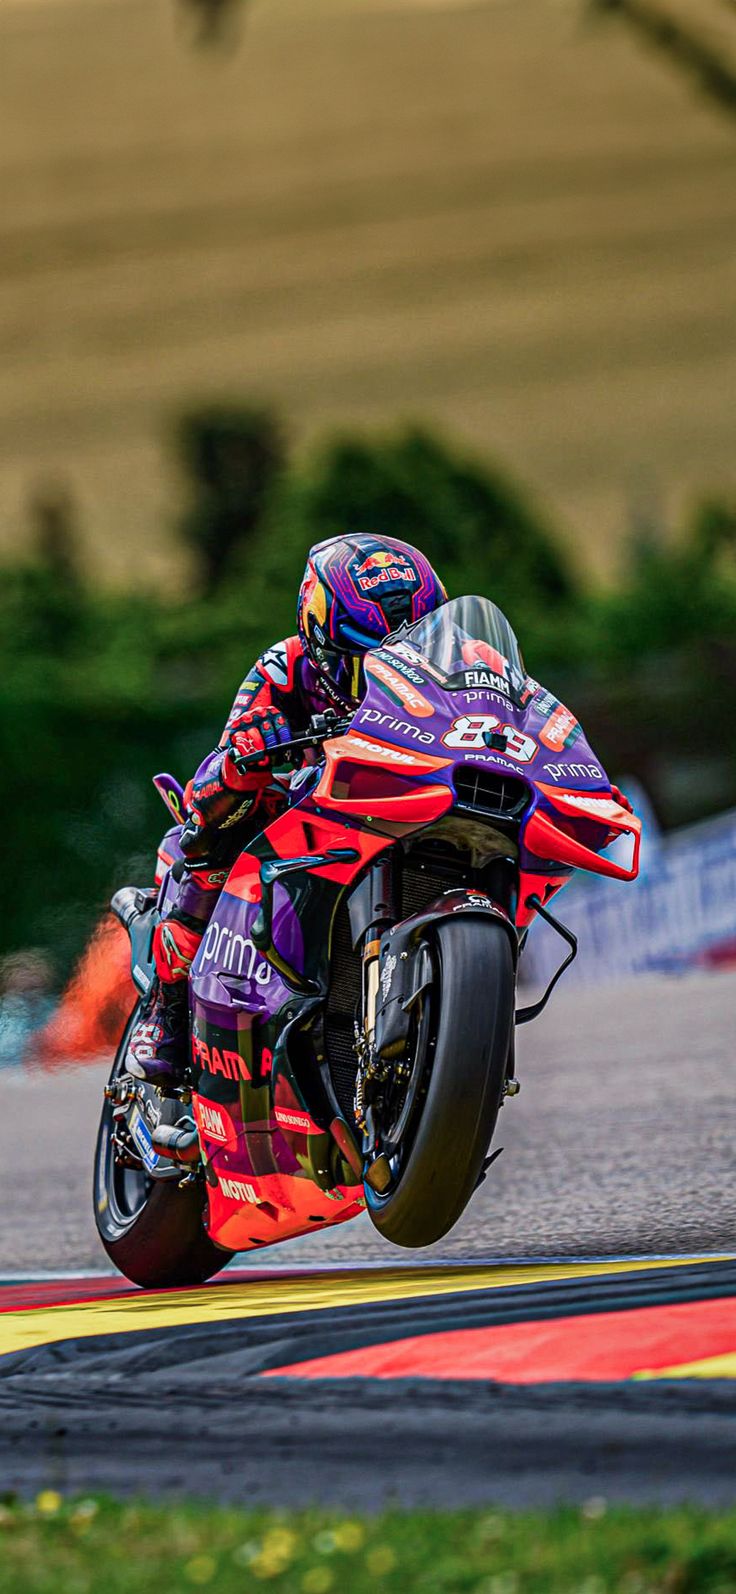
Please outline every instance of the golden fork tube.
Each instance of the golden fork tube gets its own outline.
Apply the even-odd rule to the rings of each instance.
[[[379,962],[380,938],[370,939],[365,945],[363,953],[364,981],[364,1027],[367,1040],[372,1044],[375,1030],[377,1001],[379,986]]]

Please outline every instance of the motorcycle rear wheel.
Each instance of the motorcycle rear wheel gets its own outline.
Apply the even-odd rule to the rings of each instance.
[[[181,1188],[177,1179],[153,1180],[144,1171],[120,1166],[115,1160],[112,1145],[112,1104],[105,1099],[95,1151],[93,1195],[94,1217],[102,1245],[116,1268],[131,1281],[147,1289],[201,1284],[224,1267],[234,1254],[215,1245],[207,1235],[203,1219],[203,1195],[199,1183]],[[110,1084],[123,1071],[130,1031],[138,1015],[140,1003],[133,1010],[120,1043],[110,1075]]]
[[[515,982],[511,943],[503,926],[491,920],[460,916],[439,923],[433,930],[431,948],[436,972],[432,1003],[434,1035],[426,1047],[425,1075],[410,1131],[411,1141],[393,1162],[394,1181],[382,1195],[365,1183],[366,1204],[374,1225],[387,1241],[415,1249],[435,1243],[455,1226],[478,1184],[495,1127],[505,1079],[513,1019]]]

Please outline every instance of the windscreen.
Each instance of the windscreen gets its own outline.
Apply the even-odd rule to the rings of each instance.
[[[453,599],[391,640],[391,645],[408,644],[442,674],[448,687],[465,685],[482,686],[502,692],[519,705],[526,674],[518,642],[505,616],[490,600],[476,595]]]

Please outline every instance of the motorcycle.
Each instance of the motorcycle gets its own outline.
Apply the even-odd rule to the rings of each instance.
[[[365,695],[349,720],[323,714],[283,750],[302,766],[286,780],[284,810],[241,850],[230,870],[189,975],[191,1049],[188,1073],[174,1096],[164,1096],[126,1071],[126,1048],[137,1007],[122,1038],[106,1092],[95,1158],[94,1213],[102,1243],[117,1268],[146,1287],[202,1282],[234,1255],[354,1218],[364,1210],[387,1241],[409,1248],[431,1245],[453,1228],[486,1173],[499,1108],[519,1090],[514,1063],[514,1028],[538,1015],[576,951],[575,938],[550,911],[549,902],[579,868],[627,881],[638,873],[641,823],[600,765],[574,715],[526,673],[516,637],[502,613],[487,599],[466,596],[395,633],[365,657]],[[160,878],[154,889],[126,887],[113,897],[112,909],[130,933],[134,984],[145,1002],[154,978],[150,944],[155,925],[171,908],[185,862],[178,841],[182,790],[169,775],[155,781],[175,821],[162,846]],[[535,917],[543,918],[566,942],[566,955],[539,1001],[516,1007],[518,958]],[[628,835],[628,859],[607,850]]]

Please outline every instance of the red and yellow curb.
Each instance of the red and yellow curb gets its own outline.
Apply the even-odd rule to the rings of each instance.
[[[373,1268],[365,1267],[303,1271],[241,1269],[201,1288],[141,1291],[114,1277],[0,1284],[0,1372],[18,1366],[18,1357],[46,1346],[109,1346],[123,1336],[187,1335],[211,1324],[213,1338],[241,1322],[252,1339],[255,1333],[263,1356],[255,1371],[305,1378],[333,1377],[482,1379],[513,1383],[671,1377],[736,1378],[736,1271],[731,1257],[678,1257]]]

